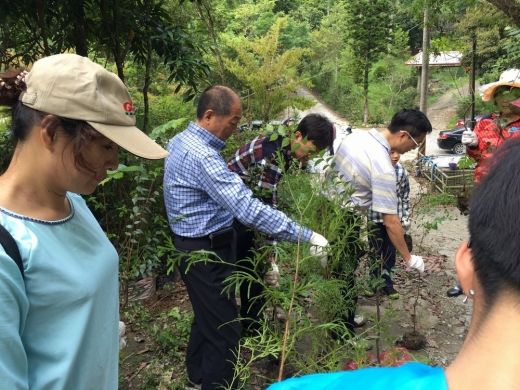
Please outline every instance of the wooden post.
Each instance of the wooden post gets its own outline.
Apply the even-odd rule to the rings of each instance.
[[[427,3],[424,10],[423,33],[423,42],[422,59],[421,82],[420,105],[420,110],[427,116],[427,98],[428,94],[429,64],[429,29],[428,31],[429,11]],[[419,153],[425,156],[426,152],[426,138],[419,147]]]
[[[469,130],[474,130],[475,126],[475,78],[476,56],[476,37],[474,34],[472,37],[472,59],[470,75],[470,84],[469,89],[470,87],[471,104],[470,113]]]

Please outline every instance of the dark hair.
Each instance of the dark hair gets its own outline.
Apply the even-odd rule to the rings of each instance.
[[[482,180],[474,189],[470,205],[469,228],[471,240],[472,259],[477,277],[481,286],[485,306],[490,307],[502,291],[510,289],[520,293],[520,241],[519,237],[520,217],[520,180],[515,179],[515,175],[520,171],[520,139],[516,138],[505,142],[486,163],[487,173]]]
[[[215,112],[216,116],[222,116],[229,115],[231,111],[231,108],[236,99],[238,99],[238,95],[230,88],[218,85],[216,86],[210,86],[205,89],[200,96],[197,107],[197,119],[202,119],[206,111],[211,109]]]
[[[333,124],[324,116],[320,114],[309,114],[301,120],[297,127],[297,131],[299,131],[303,137],[307,137],[308,140],[313,142],[317,149],[321,150],[328,149],[332,149],[333,141],[334,141],[333,136],[334,131]]]
[[[15,146],[26,141],[33,127],[41,125],[44,118],[51,114],[39,111],[28,107],[22,104],[19,100],[20,95],[27,89],[24,80],[24,69],[17,69],[15,70],[8,70],[0,75],[0,106],[11,107],[12,120],[10,130],[13,143]],[[74,143],[74,159],[76,167],[84,169],[88,171],[95,172],[85,163],[82,153],[87,145],[92,141],[104,137],[85,121],[71,119],[55,116],[59,121],[60,130],[70,138],[70,142]]]
[[[392,118],[390,123],[387,128],[393,135],[401,130],[405,130],[413,137],[417,137],[424,133],[428,134],[432,132],[432,128],[431,124],[429,120],[425,114],[418,110],[414,110],[402,109],[395,114]]]

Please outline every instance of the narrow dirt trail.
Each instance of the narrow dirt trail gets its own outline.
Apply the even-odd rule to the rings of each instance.
[[[451,118],[456,117],[457,103],[458,99],[469,95],[469,91],[468,87],[452,88],[444,94],[434,103],[427,109],[427,115],[432,125],[433,129],[432,133],[427,136],[426,147],[426,155],[437,155],[454,154],[450,151],[442,150],[437,147],[437,140],[440,131],[448,129],[447,125]]]
[[[297,89],[298,96],[304,97],[315,101],[316,105],[307,110],[303,111],[296,110],[301,118],[311,113],[316,113],[321,114],[328,118],[332,122],[338,125],[345,127],[349,125],[349,123],[346,119],[342,117],[330,107],[325,103],[316,97],[309,89],[305,87],[299,86]]]

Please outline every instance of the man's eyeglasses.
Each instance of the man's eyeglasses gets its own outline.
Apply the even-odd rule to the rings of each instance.
[[[419,146],[419,145],[415,139],[410,135],[408,131],[400,130],[400,132],[403,132],[407,134],[414,143],[415,143],[417,149]]]

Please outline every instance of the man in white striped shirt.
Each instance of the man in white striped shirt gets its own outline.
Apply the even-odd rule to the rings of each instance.
[[[351,226],[357,225],[357,236],[359,231],[359,222],[355,222],[359,213],[369,209],[381,213],[390,240],[408,266],[422,273],[424,269],[423,257],[411,255],[405,242],[403,230],[397,211],[396,179],[395,171],[390,158],[390,151],[394,150],[402,154],[416,148],[433,129],[427,117],[420,111],[403,109],[394,115],[387,129],[380,133],[374,129],[364,132],[356,132],[345,137],[339,145],[332,161],[332,169],[337,172],[340,185],[335,187],[335,193],[328,193],[330,200],[340,202],[339,206],[352,209],[352,217],[345,221],[345,231],[351,232],[344,241],[344,259],[332,271],[333,275],[345,279],[346,283],[343,294],[352,310],[347,316],[342,316],[343,321],[349,330],[353,331],[354,326],[353,322],[357,296],[352,297],[352,291],[355,285],[354,271],[358,264],[361,245],[358,237],[353,236]],[[339,196],[348,186],[353,192],[348,196]]]
[[[368,220],[374,222],[370,228],[369,241],[372,248],[374,249],[378,259],[383,260],[382,268],[388,272],[381,274],[381,264],[372,264],[373,269],[372,274],[375,278],[380,276],[385,280],[385,285],[381,290],[391,299],[399,299],[399,294],[393,286],[392,273],[392,269],[395,265],[396,259],[396,250],[391,241],[383,221],[382,214],[370,208],[368,214]],[[410,226],[411,222],[409,218],[410,212],[410,190],[408,174],[405,168],[399,163],[400,155],[397,151],[391,151],[391,161],[394,166],[396,175],[397,214],[405,232]],[[367,287],[365,290],[365,296],[370,297],[375,295],[374,289]]]

